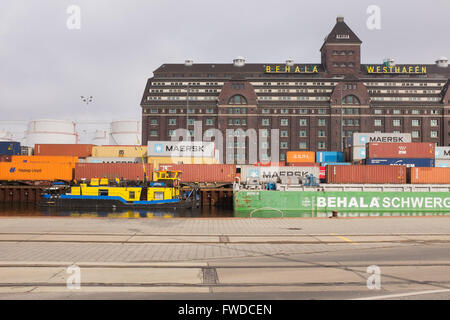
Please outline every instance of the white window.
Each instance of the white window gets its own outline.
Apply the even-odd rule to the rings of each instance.
[[[399,119],[394,119],[393,122],[393,126],[401,126],[401,120]]]
[[[325,142],[318,142],[318,149],[325,149],[326,147],[326,146]]]
[[[438,120],[433,119],[431,120],[430,121],[430,125],[434,127],[438,126]]]
[[[420,136],[419,131],[414,130],[414,131],[411,132],[412,139],[413,138],[419,138]]]
[[[431,138],[437,138],[438,136],[438,131],[431,131],[430,134]]]
[[[280,123],[282,127],[283,126],[288,126],[289,125],[288,120],[289,119],[281,119]]]
[[[382,126],[382,120],[378,119],[375,119],[374,122],[374,126]]]
[[[302,126],[307,126],[307,119],[300,119],[299,121],[299,125]]]
[[[307,149],[307,145],[306,142],[300,142],[299,145],[299,149]]]
[[[270,122],[269,119],[265,118],[266,119],[262,119],[262,125],[267,126],[271,123]]]
[[[419,121],[420,120],[415,119],[413,120],[412,121],[412,126],[420,126]]]

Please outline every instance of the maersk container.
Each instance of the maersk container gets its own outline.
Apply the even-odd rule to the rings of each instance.
[[[450,160],[440,160],[436,159],[435,162],[435,167],[443,167],[445,168],[450,167]]]
[[[365,164],[370,165],[403,165],[407,167],[434,167],[435,165],[435,160],[433,159],[417,159],[411,158],[412,159],[403,158],[405,159],[397,158],[388,158],[386,159],[367,159],[365,160]]]
[[[34,155],[51,156],[74,156],[82,158],[90,157],[92,153],[92,149],[93,145],[91,144],[36,144],[34,150]]]
[[[352,146],[364,146],[368,143],[374,142],[377,143],[408,143],[412,141],[410,133],[364,133],[355,132],[353,135]]]
[[[316,162],[322,162],[320,163],[329,162],[344,162],[344,152],[337,152],[327,151],[324,151],[320,152],[316,152]]]
[[[366,147],[364,146],[353,146],[355,147],[351,147],[351,153],[352,155],[351,162],[359,161],[365,159],[366,159]]]
[[[406,166],[394,166],[372,165],[351,165],[347,166],[337,165],[326,166],[326,177],[327,183],[336,184],[406,184]]]
[[[104,178],[113,179],[117,178],[121,180],[138,181],[142,181],[144,178],[144,167],[145,169],[145,175],[147,176],[147,180],[151,180],[153,175],[153,166],[150,164],[122,163],[77,163],[75,167],[75,179],[78,180],[86,179],[89,180],[93,178]]]
[[[426,168],[416,167],[414,168],[408,168],[408,182],[412,184],[450,184],[450,168],[441,167],[439,168]]]
[[[366,157],[369,158],[423,158],[434,159],[435,155],[435,143],[417,142],[419,143],[368,143],[366,147]]]
[[[450,147],[435,147],[435,159],[444,160],[450,160]]]
[[[7,181],[51,181],[58,180],[71,181],[73,178],[73,166],[69,163],[34,163],[12,162],[0,162],[0,180]]]
[[[200,183],[204,182],[215,183],[232,183],[235,181],[236,173],[236,165],[228,164],[172,164],[160,164],[159,167],[160,170],[178,170],[182,172],[180,181],[188,183]],[[261,167],[256,167],[250,166],[257,169]]]
[[[309,167],[299,166],[295,167],[291,166],[281,167],[263,167],[245,166],[241,166],[241,181],[244,182],[255,179],[261,182],[274,182],[281,181],[281,177],[297,177],[298,179],[302,179],[311,174],[318,179],[320,176],[320,166],[313,166]]]
[[[0,141],[0,155],[20,155],[21,151],[21,149],[20,142],[2,141]]]

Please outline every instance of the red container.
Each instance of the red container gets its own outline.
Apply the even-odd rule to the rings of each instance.
[[[434,143],[368,143],[366,147],[366,159],[377,158],[435,158],[435,147]]]
[[[325,180],[326,178],[326,167],[324,166],[320,166],[319,173],[319,179],[321,180]]]
[[[134,181],[138,180],[142,181],[144,177],[144,169],[143,164],[135,163],[77,163],[75,166],[75,180],[79,180],[84,179],[90,180],[92,178],[106,178],[113,179],[118,178],[122,180],[130,180]],[[152,178],[153,167],[152,164],[145,164],[145,172],[149,180],[153,179]]]
[[[92,149],[93,145],[89,144],[35,144],[34,155],[51,156],[76,156],[82,158],[90,157],[92,154]]]
[[[9,155],[0,155],[0,162],[11,162],[11,156]]]
[[[408,169],[408,182],[412,184],[450,184],[450,168],[442,167],[413,167]]]
[[[285,162],[271,162],[265,163],[261,162],[257,162],[252,165],[254,166],[265,166],[263,167],[272,166],[285,166]]]
[[[406,184],[407,178],[406,166],[364,165],[331,165],[327,166],[326,177],[327,183],[346,184],[344,183],[353,184]]]
[[[312,162],[291,162],[287,163],[287,166],[293,166],[300,167],[304,166],[311,167],[317,166],[318,168],[320,165],[320,163]]]
[[[236,166],[229,164],[160,164],[159,167],[160,170],[178,170],[182,172],[181,177],[181,182],[208,182],[227,183],[231,183],[235,181],[236,173]]]

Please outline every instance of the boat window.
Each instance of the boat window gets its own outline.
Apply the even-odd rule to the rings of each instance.
[[[99,196],[108,196],[108,189],[99,189]]]
[[[163,200],[164,198],[164,192],[155,192],[154,195],[155,200]]]
[[[129,197],[130,199],[134,199],[135,197],[135,191],[130,191],[129,193]]]

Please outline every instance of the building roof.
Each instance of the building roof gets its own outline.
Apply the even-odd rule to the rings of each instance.
[[[357,36],[344,21],[344,17],[338,17],[335,25],[331,32],[327,35],[325,39],[324,44],[329,43],[357,43],[361,44],[362,42]]]

